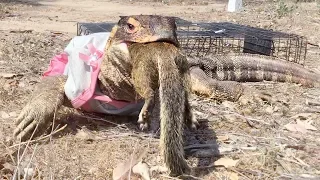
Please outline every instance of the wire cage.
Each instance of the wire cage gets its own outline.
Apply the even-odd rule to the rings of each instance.
[[[184,52],[189,56],[196,56],[201,57],[210,54],[246,53],[259,54],[276,57],[299,64],[304,65],[307,51],[307,39],[303,36],[253,27],[226,22],[204,23],[193,23],[176,17],[178,39]],[[110,31],[115,23],[78,23],[77,28],[77,35],[86,35],[98,32],[106,32]]]

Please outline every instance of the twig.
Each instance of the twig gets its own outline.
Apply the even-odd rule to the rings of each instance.
[[[5,147],[8,152],[9,155],[12,161],[13,163],[14,161],[14,159],[10,151],[8,146],[3,142],[1,142]]]
[[[101,118],[97,118],[84,115],[80,115],[78,116],[82,117],[95,120],[106,122],[117,126],[118,127],[124,128],[124,129],[128,130],[128,128],[122,125],[115,123],[111,121],[106,120]]]
[[[301,166],[307,166],[305,165],[300,162],[294,160],[283,158],[283,160],[297,164]]]
[[[24,156],[27,150],[29,145],[31,142],[31,140],[35,133],[38,127],[38,124],[37,124],[28,141],[23,144],[26,144],[26,146],[20,158],[19,157],[20,153],[20,149],[22,144],[23,143],[19,143],[18,147],[19,146],[18,150],[17,159],[18,161],[17,166],[14,173],[13,178],[14,179],[16,179],[16,175],[18,171],[18,177],[20,177],[20,171],[18,170],[19,168],[20,163],[21,163]],[[20,142],[21,142],[21,138],[20,137]],[[11,145],[10,148],[12,147]]]
[[[52,132],[56,131],[54,129],[56,117],[56,115],[58,108],[58,101],[56,101],[55,109],[54,114],[52,121],[52,126],[49,138],[50,146],[51,149],[54,149],[52,143]],[[52,167],[50,164],[49,168],[50,174],[50,178],[53,179],[54,179],[54,173],[52,173]],[[50,153],[49,158],[51,159],[52,157],[51,158],[52,154],[53,153]],[[52,162],[50,159],[49,163],[50,162]],[[50,152],[52,152],[51,150]],[[57,127],[58,129],[58,126]]]
[[[245,178],[246,179],[250,180],[250,178],[245,175],[234,168],[226,168],[228,169],[235,172],[235,173],[239,174]]]
[[[36,144],[34,150],[30,159],[26,168],[27,169],[27,173],[24,174],[24,180],[27,179],[28,175],[28,171],[32,160],[35,154],[38,144]]]
[[[221,111],[225,113],[230,113],[245,119],[247,120],[254,121],[267,125],[269,125],[269,126],[272,124],[265,122],[265,121],[253,118],[247,117],[235,112]],[[249,125],[251,125],[250,123]]]
[[[190,175],[181,175],[176,178],[175,177],[171,177],[166,175],[160,175],[160,176],[168,179],[177,180],[181,180],[181,178],[184,179],[182,178],[186,178],[198,180],[203,180],[203,179]]]
[[[184,150],[194,149],[205,148],[218,148],[218,145],[214,144],[194,144],[196,145],[191,145],[184,147]]]
[[[264,139],[268,140],[281,139],[288,141],[290,141],[286,138],[282,137],[275,137],[269,138],[265,137],[251,136],[246,134],[236,133],[230,132],[232,133],[228,133],[230,134],[242,136],[253,138],[254,140],[259,141],[256,139]]]
[[[10,33],[32,33],[33,30],[11,30]]]
[[[106,135],[108,136],[104,138],[112,139],[111,138],[128,137],[126,136],[136,137],[142,139],[149,139],[149,137],[151,142],[151,140],[154,141],[158,141],[158,139],[153,139],[154,136],[153,135],[149,136],[151,135],[143,135],[132,133],[123,133],[125,134],[111,135]]]
[[[42,137],[38,139],[33,140],[26,142],[21,142],[21,143],[10,146],[9,148],[12,148],[18,146],[23,145],[29,142],[31,143],[35,142],[40,141],[49,137],[65,129],[67,125],[67,124],[65,125],[59,129],[53,132],[48,135]]]
[[[306,43],[312,46],[319,47],[319,45],[311,42],[309,41]]]
[[[318,102],[306,99],[306,103],[307,105],[316,106],[320,106],[320,102]]]
[[[204,180],[201,178],[199,178],[192,175],[183,174],[183,175],[178,176],[178,178],[186,178],[191,179],[189,178],[196,180]]]

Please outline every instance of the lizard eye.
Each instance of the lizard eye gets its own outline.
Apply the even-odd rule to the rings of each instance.
[[[135,28],[135,26],[129,23],[127,23],[127,26],[130,31],[133,31]]]

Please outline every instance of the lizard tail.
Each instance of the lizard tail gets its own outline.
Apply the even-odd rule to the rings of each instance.
[[[320,75],[312,71],[307,69],[301,65],[294,63],[270,57],[266,56],[251,54],[240,54],[242,55],[223,56],[219,55],[211,58],[205,58],[206,59],[204,64],[208,64],[211,59],[211,61],[215,67],[210,69],[215,71],[216,74],[212,75],[219,80],[229,80],[242,82],[245,81],[253,82],[256,81],[261,81],[265,80],[270,81],[280,82],[297,83],[307,87],[320,86]]]
[[[184,157],[183,140],[183,128],[186,108],[185,107],[186,95],[186,91],[184,85],[183,77],[184,75],[180,73],[178,68],[175,62],[176,60],[174,56],[175,53],[167,53],[167,55],[158,58],[159,77],[159,81],[160,87],[159,86],[160,106],[160,118],[161,122],[160,129],[161,127],[160,140],[160,146],[165,163],[170,172],[170,176],[175,176],[180,175],[189,171],[189,167]]]

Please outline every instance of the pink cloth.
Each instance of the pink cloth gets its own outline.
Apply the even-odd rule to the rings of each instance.
[[[86,103],[91,99],[95,99],[109,104],[119,109],[131,104],[130,102],[114,100],[109,97],[105,95],[101,95],[95,94],[96,83],[100,69],[103,53],[95,48],[92,44],[88,44],[87,46],[90,52],[90,55],[80,53],[79,58],[92,67],[91,82],[90,87],[83,92],[77,97],[71,101],[73,107],[77,108],[81,108],[87,111],[95,111],[90,107]],[[68,54],[64,52],[55,56],[50,60],[50,64],[47,70],[43,73],[43,77],[49,76],[64,75],[65,68],[68,62]]]
[[[64,72],[65,67],[68,62],[68,55],[64,52],[60,54],[53,57],[50,61],[50,63],[48,69],[43,73],[43,77],[50,76],[62,75]]]

